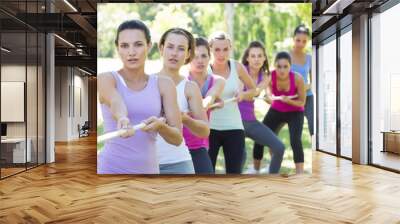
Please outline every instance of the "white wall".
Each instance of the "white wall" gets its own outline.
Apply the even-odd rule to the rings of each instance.
[[[13,108],[10,106],[2,107],[1,109],[3,113],[15,113],[17,112],[12,110],[19,110],[23,117],[26,111],[26,120],[19,122],[6,122],[7,126],[7,137],[12,138],[24,138],[25,134],[29,140],[30,144],[32,159],[31,161],[36,162],[37,158],[39,159],[38,163],[44,163],[45,144],[44,139],[44,126],[45,124],[43,108],[44,110],[44,87],[42,70],[41,66],[34,66],[28,65],[28,66],[17,64],[3,64],[1,67],[2,82],[24,82],[26,85],[26,107],[24,101],[22,107],[17,108]],[[6,89],[2,89],[2,98],[7,97],[9,96],[3,94],[12,94],[3,91]],[[24,99],[24,90],[18,90]]]
[[[4,81],[18,81],[25,82],[26,67],[21,65],[2,65],[1,70],[1,80]],[[9,122],[11,123],[7,123],[7,136],[10,137],[25,137],[25,123],[23,122]],[[1,110],[7,110],[7,108],[1,108]]]
[[[55,124],[56,128],[55,141],[68,141],[79,138],[78,124],[83,125],[88,119],[88,78],[83,76],[84,74],[75,68],[69,67],[56,67],[56,80],[55,87],[56,85],[55,98]],[[79,106],[81,106],[82,114],[80,114]]]
[[[68,110],[68,99],[69,101],[68,90],[69,83],[68,68],[66,67],[56,67],[55,70],[55,141],[68,141],[68,115],[69,117]]]
[[[14,81],[25,82],[26,68],[24,64],[24,66],[20,65],[2,65],[1,68],[1,80],[4,81]],[[7,136],[10,137],[25,137],[25,122],[7,122]],[[28,66],[28,72],[33,68]],[[6,110],[9,108],[1,108],[1,110]]]
[[[74,111],[75,109],[74,117],[72,125],[73,129],[72,130],[72,135],[74,136],[78,136],[78,130],[77,128],[78,124],[83,125],[85,121],[88,121],[88,78],[80,75],[76,75],[77,71],[80,73],[77,74],[83,74],[77,70],[75,70],[74,83],[75,88],[74,89],[74,94],[75,104]],[[79,110],[79,109],[81,109],[81,114]],[[79,104],[79,100],[81,101]],[[80,89],[80,94],[79,92]]]

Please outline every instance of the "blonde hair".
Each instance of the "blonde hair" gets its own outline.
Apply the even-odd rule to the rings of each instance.
[[[212,33],[209,38],[209,46],[211,47],[214,40],[229,40],[227,41],[231,42],[231,39],[228,34],[222,31],[217,31],[213,33]]]

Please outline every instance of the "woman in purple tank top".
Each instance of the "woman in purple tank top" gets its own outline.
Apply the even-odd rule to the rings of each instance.
[[[150,31],[145,24],[138,20],[133,20],[122,23],[118,28],[115,42],[117,50],[124,67],[118,71],[105,73],[98,76],[98,84],[99,98],[102,108],[105,133],[121,129],[127,129],[133,125],[143,122],[147,125],[136,133],[132,131],[120,137],[107,141],[98,158],[97,173],[102,174],[158,174],[159,170],[155,144],[155,137],[158,132],[170,144],[179,145],[182,141],[181,128],[181,119],[177,103],[175,86],[171,79],[145,74],[144,67],[147,54],[151,47]],[[167,122],[160,118],[163,109]]]
[[[306,96],[306,91],[304,82],[302,76],[294,73],[290,71],[291,63],[290,55],[286,52],[279,52],[275,59],[275,66],[276,70],[272,71],[268,87],[274,97],[267,96],[272,103],[270,108],[263,121],[264,124],[266,125],[278,135],[281,127],[287,123],[289,128],[290,141],[293,152],[293,156],[296,168],[296,174],[303,173],[304,169],[304,155],[301,137],[302,137],[303,124],[304,120],[304,107]],[[255,143],[254,150],[254,157],[261,160],[263,156],[263,146]],[[277,99],[278,96],[281,99]]]
[[[195,82],[199,86],[203,100],[203,105],[206,110],[211,105],[218,101],[222,93],[225,83],[224,78],[211,74],[207,70],[210,58],[210,50],[208,42],[205,38],[200,37],[195,39],[195,55],[189,66],[189,79]],[[208,140],[208,136],[203,138],[194,135],[188,128],[184,126],[183,131],[185,142],[189,149],[196,175],[197,174],[212,174],[214,171],[208,152],[209,145]],[[208,119],[210,111],[207,111]]]
[[[251,138],[256,143],[270,148],[271,156],[271,162],[269,168],[269,173],[274,174],[279,173],[285,148],[283,144],[270,128],[257,120],[255,116],[254,105],[254,100],[244,100],[239,103],[239,107],[246,137]],[[261,90],[266,89],[269,72],[269,67],[264,45],[258,41],[252,41],[245,51],[242,58],[242,63],[248,71],[252,79],[257,86],[258,95]],[[261,160],[254,158],[254,168],[250,168],[247,172],[249,174],[256,174],[260,173]]]

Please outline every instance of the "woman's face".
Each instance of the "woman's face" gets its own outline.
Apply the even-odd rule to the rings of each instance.
[[[163,62],[164,66],[170,69],[177,70],[179,70],[185,63],[186,59],[190,57],[190,54],[188,50],[188,40],[184,35],[172,33],[168,33],[165,42],[160,48],[161,54],[163,58]]]
[[[302,33],[299,33],[295,35],[293,39],[294,39],[294,48],[301,50],[303,50],[306,46],[308,40],[308,36],[306,34]]]
[[[229,40],[225,39],[226,40],[213,40],[212,43],[211,48],[211,52],[214,58],[214,63],[217,64],[226,64],[229,59],[230,55],[231,45]]]
[[[195,56],[191,62],[190,65],[190,71],[194,73],[202,73],[207,70],[207,68],[210,58],[207,48],[204,46],[197,46],[195,49]]]
[[[257,70],[261,69],[266,59],[264,52],[262,48],[256,48],[252,47],[254,48],[250,48],[249,53],[247,59],[250,68]]]
[[[288,60],[286,59],[279,59],[275,64],[276,72],[277,70],[277,75],[282,78],[284,78],[289,75],[290,68],[290,64]]]
[[[147,56],[148,50],[150,49],[151,45],[147,43],[144,32],[138,29],[126,29],[119,33],[117,50],[120,57],[124,66],[129,69],[137,69],[143,67]]]

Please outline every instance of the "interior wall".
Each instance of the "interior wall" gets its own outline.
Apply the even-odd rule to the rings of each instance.
[[[82,72],[75,68],[71,67],[56,67],[55,72],[56,85],[55,98],[55,122],[56,128],[55,141],[68,141],[79,138],[78,125],[82,126],[89,118],[88,105],[88,77],[83,74]]]
[[[32,65],[8,64],[3,64],[1,67],[2,71],[1,72],[2,76],[1,78],[2,82],[24,82],[26,86],[26,95],[24,96],[26,104],[22,109],[24,114],[26,113],[26,120],[23,122],[3,122],[7,124],[7,138],[25,138],[25,134],[29,141],[28,141],[30,152],[27,154],[32,156],[27,160],[33,164],[29,165],[40,163],[44,163],[44,123],[42,117],[44,117],[43,111],[44,105],[44,91],[41,66]],[[2,108],[2,110],[11,110],[8,108]],[[5,111],[8,113],[12,113],[12,111]],[[1,97],[7,97],[6,95]]]
[[[25,78],[26,70],[25,66],[19,65],[2,65],[2,70],[1,75],[2,73],[1,81],[18,81],[25,82]],[[31,76],[28,76],[27,91],[27,107],[32,108],[36,108],[37,95],[36,88],[37,82],[36,78],[32,78]],[[7,122],[7,137],[25,137],[25,122]],[[28,122],[37,120],[37,113],[27,113],[27,120]],[[27,69],[28,74],[36,74],[36,66],[29,66],[28,64]],[[36,133],[36,122],[35,125],[28,125],[28,133]],[[41,107],[43,102],[40,101],[38,106]]]
[[[78,131],[78,125],[82,126],[85,122],[86,121],[88,121],[88,77],[86,76],[82,76],[82,74],[79,70],[75,69],[74,68],[73,75],[74,79],[72,97],[74,102],[73,103],[72,115],[73,119],[71,120],[72,122],[72,127],[71,132],[70,134],[74,137],[72,138],[77,138],[79,134]]]
[[[68,141],[68,118],[69,116],[68,105],[69,95],[68,97],[69,89],[69,84],[68,67],[55,67],[55,127],[55,141]]]

